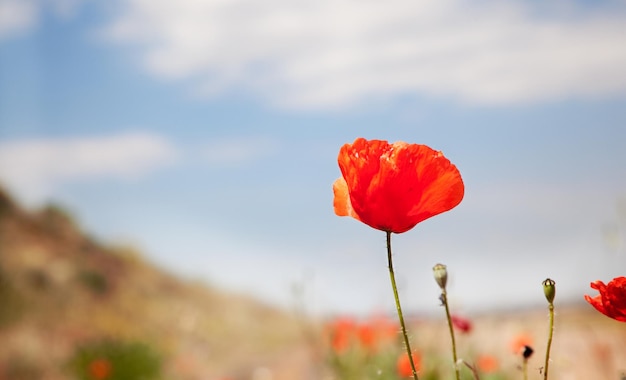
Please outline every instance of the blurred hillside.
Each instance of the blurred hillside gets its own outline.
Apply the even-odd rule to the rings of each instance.
[[[77,379],[68,363],[85,352],[106,342],[116,342],[120,348],[141,344],[160,364],[163,379],[242,379],[265,378],[271,373],[273,379],[297,379],[308,367],[308,355],[302,344],[298,321],[290,314],[270,307],[245,296],[214,289],[197,282],[181,280],[152,265],[131,249],[106,246],[85,235],[67,213],[59,207],[48,206],[36,212],[27,212],[14,202],[8,194],[0,189],[0,343],[0,379]],[[95,365],[90,376],[104,378]]]

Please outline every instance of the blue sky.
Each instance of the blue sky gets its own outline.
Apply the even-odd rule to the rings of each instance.
[[[549,5],[520,1],[393,1],[384,3],[356,1],[178,1],[0,0],[0,181],[30,208],[51,200],[69,209],[93,236],[106,242],[132,244],[164,268],[214,285],[245,292],[279,305],[293,305],[292,285],[304,286],[304,300],[310,312],[365,312],[394,309],[385,258],[384,233],[332,213],[332,183],[339,175],[336,158],[340,146],[360,136],[425,144],[442,151],[460,170],[466,185],[466,197],[456,209],[421,223],[413,230],[394,237],[396,268],[405,309],[427,313],[438,313],[437,287],[430,273],[434,263],[446,263],[451,273],[451,299],[460,312],[543,303],[541,283],[548,276],[557,282],[557,300],[581,300],[591,281],[624,275],[626,219],[619,206],[626,193],[626,2],[558,1]]]

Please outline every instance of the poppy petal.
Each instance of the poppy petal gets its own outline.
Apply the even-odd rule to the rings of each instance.
[[[350,216],[358,220],[360,220],[358,216],[354,211],[352,207],[350,199],[349,190],[346,182],[343,178],[339,178],[333,183],[334,202],[333,202],[335,214],[339,216]]]
[[[626,322],[626,277],[616,277],[607,284],[605,284],[601,281],[595,281],[590,284],[591,288],[596,290],[600,293],[594,297],[587,295],[584,296],[585,300],[593,306],[597,310],[603,314],[618,321]]]

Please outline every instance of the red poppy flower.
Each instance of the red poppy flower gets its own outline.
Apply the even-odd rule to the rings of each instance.
[[[357,331],[358,340],[363,347],[370,352],[378,349],[390,343],[394,342],[397,337],[398,331],[398,325],[383,316],[374,316],[367,321],[359,325]]]
[[[463,333],[467,333],[471,332],[472,328],[472,324],[470,320],[456,315],[451,315],[451,319],[453,326]]]
[[[411,366],[408,354],[406,353],[401,354],[396,363],[396,367],[397,373],[401,378],[409,377],[413,377],[413,372]],[[413,362],[415,366],[415,370],[419,372],[421,365],[421,356],[417,352],[413,352],[411,356],[412,356]]]
[[[108,359],[99,358],[101,359],[96,359],[89,363],[88,370],[89,374],[92,379],[99,380],[103,380],[108,378],[111,373],[112,367],[111,369],[111,364]]]
[[[523,352],[527,350],[526,347],[533,347],[533,338],[529,335],[525,333],[521,333],[514,337],[514,338],[511,342],[511,348],[514,354],[523,354]]]
[[[335,320],[330,324],[329,328],[330,332],[331,346],[335,352],[339,353],[343,353],[349,348],[352,343],[356,328],[357,328],[356,322],[353,319],[345,317],[347,318],[339,318]]]
[[[335,213],[340,216],[350,216],[374,228],[388,232],[401,233],[409,230],[422,221],[451,209],[460,203],[464,195],[464,185],[458,170],[442,153],[434,150],[427,146],[402,142],[389,143],[382,140],[367,140],[358,137],[352,144],[346,144],[339,150],[338,162],[343,176],[333,184]]]
[[[590,284],[591,288],[598,290],[600,294],[592,298],[588,295],[584,296],[587,302],[588,302],[599,311],[609,317],[619,321],[626,322],[626,277],[617,277],[612,280],[606,285],[601,281],[595,281]]]
[[[482,355],[477,358],[476,365],[481,372],[488,373],[492,373],[498,371],[499,364],[497,358],[493,356],[489,355]]]

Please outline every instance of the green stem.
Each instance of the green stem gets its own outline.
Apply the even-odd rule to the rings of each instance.
[[[544,380],[548,380],[548,373],[550,353],[551,345],[553,336],[554,326],[554,307],[553,303],[549,303],[549,333],[547,345],[545,361],[544,368]]]
[[[447,298],[447,293],[445,289],[442,289],[441,300],[445,308],[446,315],[451,339],[452,350],[453,360],[455,371],[456,380],[460,380],[460,376],[459,369],[457,364],[458,358],[457,360],[457,355],[455,339],[454,331],[448,303]]]
[[[526,380],[528,379],[528,375],[527,366],[528,360],[529,359],[525,358],[523,360],[523,379]]]
[[[391,241],[391,232],[387,231],[386,234],[387,249],[388,265],[391,282],[392,286],[398,315],[401,326],[402,332],[407,353],[410,363],[413,374],[414,380],[418,380],[418,376],[413,359],[412,353],[403,315],[401,308],[395,277],[392,260]]]
[[[480,378],[477,368],[473,366],[464,361],[463,360],[463,364],[464,364],[469,368],[473,375],[475,380],[480,380]]]

